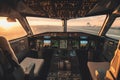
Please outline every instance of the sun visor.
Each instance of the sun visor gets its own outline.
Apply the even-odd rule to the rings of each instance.
[[[120,1],[114,0],[116,1],[112,0],[102,0],[100,1],[89,11],[87,15],[98,15],[105,14],[112,13],[114,9],[118,6],[119,2]],[[117,2],[118,2],[118,3],[117,4]]]

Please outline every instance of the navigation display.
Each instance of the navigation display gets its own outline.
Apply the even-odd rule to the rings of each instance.
[[[51,43],[52,48],[58,48],[59,46],[59,41],[57,40],[52,40],[52,45]]]
[[[43,41],[44,45],[42,46],[46,47],[50,47],[51,45],[51,40],[45,40]]]
[[[85,47],[88,43],[88,41],[86,40],[81,40],[80,43],[80,47]]]
[[[63,49],[67,48],[67,40],[60,40],[60,48],[65,48]]]
[[[79,41],[75,40],[73,40],[72,43],[72,47],[76,49],[79,49]]]

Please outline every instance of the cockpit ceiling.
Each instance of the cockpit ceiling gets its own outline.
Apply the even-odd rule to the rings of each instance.
[[[36,16],[49,18],[62,19],[69,19],[83,17],[85,16],[96,15],[110,13],[112,13],[116,7],[120,4],[120,1],[118,0],[1,0],[4,2],[8,4],[9,4],[9,6],[21,14],[27,16]],[[20,3],[21,2],[23,3]]]
[[[85,16],[87,12],[88,14],[89,10],[91,10],[95,4],[96,4],[98,0],[24,0],[27,5],[34,11],[38,14],[44,17],[57,18],[63,19],[76,18],[81,16]]]

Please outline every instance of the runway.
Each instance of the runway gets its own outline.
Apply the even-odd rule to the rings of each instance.
[[[67,31],[70,32],[84,32],[96,35],[98,35],[99,31],[100,31],[101,27],[95,27],[81,26],[68,26]],[[33,26],[32,29],[35,34],[46,32],[63,32],[63,27],[61,26],[48,26],[50,25],[44,26],[45,25],[41,26]],[[120,37],[120,29],[118,28],[112,28],[111,30],[110,28],[106,35],[107,36],[112,37],[110,38],[118,39],[119,41]]]

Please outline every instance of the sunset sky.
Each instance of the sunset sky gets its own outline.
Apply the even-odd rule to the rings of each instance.
[[[11,38],[9,35],[15,36],[16,38],[16,36],[19,37],[24,34],[25,36],[26,34],[26,33],[19,22],[18,21],[16,22],[8,22],[6,19],[6,17],[0,17],[0,35],[4,35]],[[87,22],[88,23],[90,23],[90,26],[102,26],[102,25],[104,21],[106,16],[104,14],[103,16],[99,16],[84,18],[82,18],[72,19],[68,20],[67,26],[68,24],[68,28],[70,27],[74,28],[78,28],[74,26],[88,26]],[[54,26],[53,30],[54,28],[55,30],[58,29],[57,27],[60,26],[62,27],[60,28],[64,28],[62,26],[62,20],[56,19],[41,18],[33,17],[27,17],[28,23],[29,21],[30,26],[34,26],[31,28],[35,27],[38,27],[42,25],[46,25],[46,29],[48,25],[49,26]],[[120,27],[119,26],[120,18],[118,18],[116,22],[115,21],[114,26]],[[56,25],[56,29],[55,28]],[[62,30],[64,29],[60,29]],[[45,27],[44,28],[45,30]]]
[[[22,37],[24,35],[26,35],[26,33],[24,29],[22,27],[20,23],[16,20],[18,22],[8,22],[6,19],[6,17],[0,17],[0,36],[5,36],[8,40],[15,39],[15,38]]]
[[[68,20],[68,24],[67,22],[68,27],[71,26],[87,26],[87,23],[90,23],[91,26],[102,26],[103,23],[106,16],[104,15],[102,16],[97,16],[93,17],[83,18],[72,19]],[[41,18],[33,17],[27,17],[27,19],[30,25],[49,25],[58,26],[62,26],[62,20],[56,19]],[[14,27],[18,26],[16,27],[21,26],[18,22],[7,22],[6,17],[0,17],[0,27],[2,27],[2,28],[7,30],[12,28],[16,28]],[[118,26],[118,24],[115,24],[115,26]]]

